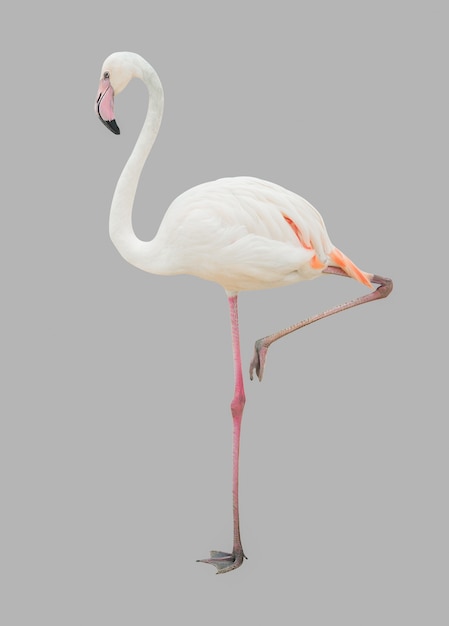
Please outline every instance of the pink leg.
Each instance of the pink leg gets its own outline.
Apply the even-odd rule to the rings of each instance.
[[[243,411],[245,404],[245,396],[241,362],[239,332],[237,295],[228,298],[230,310],[235,378],[234,396],[231,405],[231,409],[233,421],[233,524],[234,528],[233,535],[233,550],[231,554],[219,551],[211,551],[209,559],[200,560],[200,562],[211,564],[217,568],[217,573],[225,573],[240,567],[245,557],[240,537],[239,514],[239,498],[238,494],[239,480],[239,462],[240,434]]]
[[[250,378],[253,379],[253,373],[255,369],[258,379],[262,381],[267,352],[270,345],[277,340],[305,326],[337,313],[355,306],[388,296],[394,286],[391,279],[382,277],[374,274],[369,276],[371,282],[380,285],[376,290],[353,300],[334,307],[329,310],[309,318],[271,335],[258,340],[255,345],[255,351],[250,366]],[[325,273],[348,277],[344,271],[336,267],[330,266],[322,271]]]

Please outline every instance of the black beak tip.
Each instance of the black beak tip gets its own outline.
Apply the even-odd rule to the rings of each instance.
[[[115,120],[115,119],[108,121],[103,119],[99,113],[99,117],[102,123],[111,131],[115,134],[118,135],[120,134],[120,130]]]
[[[114,118],[113,120],[104,122],[105,124],[114,134],[118,135],[120,134],[120,130]]]

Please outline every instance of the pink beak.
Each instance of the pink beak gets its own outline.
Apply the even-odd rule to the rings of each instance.
[[[108,128],[115,134],[120,134],[120,130],[115,120],[114,111],[114,92],[109,80],[109,78],[101,78],[95,106],[97,112],[100,119],[103,123]]]

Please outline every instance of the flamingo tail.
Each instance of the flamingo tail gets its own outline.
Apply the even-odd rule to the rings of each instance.
[[[330,258],[336,266],[342,269],[349,276],[353,278],[363,284],[369,288],[374,288],[370,280],[372,275],[365,272],[361,270],[342,252],[338,248],[334,248],[329,255]]]

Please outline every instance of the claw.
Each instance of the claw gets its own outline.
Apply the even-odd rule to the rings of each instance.
[[[230,553],[219,551],[211,551],[209,559],[196,560],[199,562],[214,565],[217,569],[217,574],[227,573],[241,566],[244,558],[246,558],[242,551]]]

